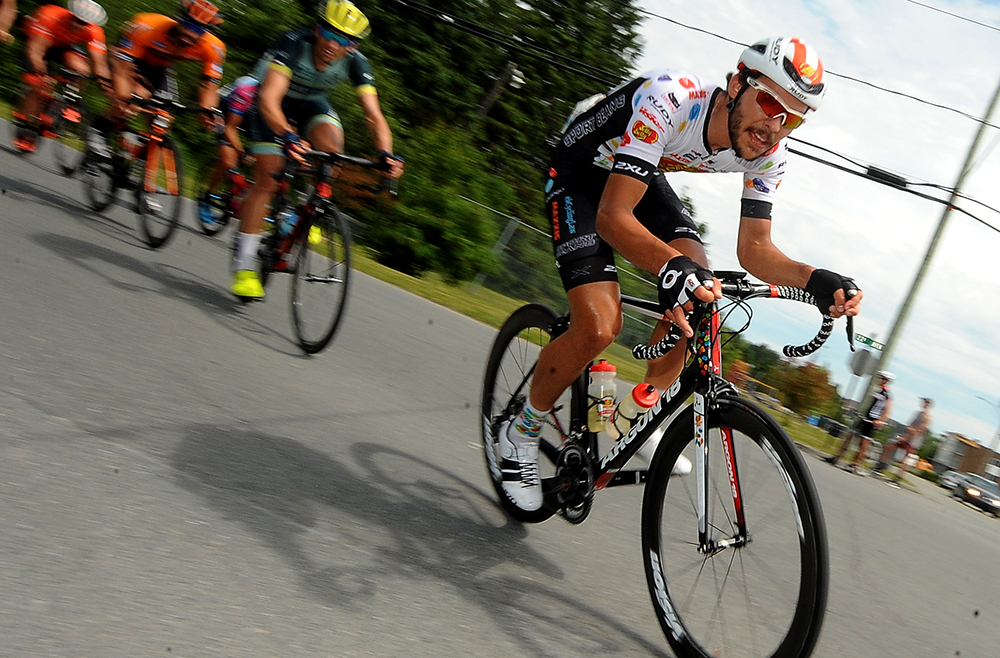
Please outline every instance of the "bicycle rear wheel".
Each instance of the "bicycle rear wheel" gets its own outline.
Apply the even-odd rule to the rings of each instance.
[[[306,353],[317,353],[327,346],[335,334],[342,320],[346,306],[350,280],[351,239],[347,221],[335,207],[329,206],[324,213],[316,215],[311,224],[300,226],[301,236],[297,241],[290,297],[292,321],[299,344]]]
[[[56,135],[54,142],[54,158],[58,167],[65,176],[71,176],[80,168],[86,155],[88,134],[91,122],[89,112],[82,103],[74,103],[63,106],[53,125],[53,131]]]
[[[693,411],[687,408],[670,426],[652,462],[644,494],[642,514],[642,540],[647,580],[657,617],[671,647],[679,658],[803,658],[810,655],[819,637],[826,606],[829,575],[825,521],[813,481],[798,450],[781,427],[763,411],[737,397],[721,396],[716,407],[708,411],[707,526],[712,548],[699,551],[696,473],[670,478],[670,471],[681,453],[696,464]],[[731,434],[748,540],[744,545],[725,547],[719,543],[737,536],[737,515],[721,433]]]
[[[526,511],[517,506],[504,492],[498,445],[500,427],[518,414],[526,402],[539,351],[560,333],[556,328],[559,318],[554,311],[543,305],[529,304],[515,311],[502,326],[492,346],[485,371],[481,404],[481,432],[487,471],[502,508],[515,519],[525,523],[536,523],[548,519],[557,510],[548,497],[540,510]],[[549,418],[542,428],[539,450],[539,475],[544,481],[554,475],[555,464],[563,444],[564,435],[574,424],[571,412],[580,389],[579,381],[560,396]]]
[[[183,179],[183,170],[180,150],[168,135],[159,143],[151,140],[146,146],[141,157],[140,179],[136,188],[136,207],[143,235],[150,248],[157,249],[167,242],[179,224],[182,206],[181,184]]]

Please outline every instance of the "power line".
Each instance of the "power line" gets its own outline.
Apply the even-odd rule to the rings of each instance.
[[[612,72],[579,62],[540,47],[529,44],[471,21],[411,0],[390,0],[395,3],[414,10],[427,17],[496,44],[545,61],[551,65],[608,85],[617,83],[617,76]],[[833,150],[789,136],[788,139],[831,154],[865,171],[857,171],[790,147],[789,152],[848,173],[884,184],[925,199],[947,204],[939,198],[910,189],[909,185],[928,186],[951,192],[951,188],[929,183],[914,183],[902,176],[891,174],[878,167],[865,165]],[[888,92],[908,97],[923,103],[962,114],[984,125],[999,128],[993,124],[950,107],[932,103],[860,80],[828,71],[826,72]],[[704,33],[738,45],[746,45],[713,32],[685,24],[643,9],[635,8],[638,12],[647,14],[692,30]],[[964,209],[954,206],[953,208],[995,231],[1000,233],[1000,229]],[[957,195],[999,213],[997,209],[964,195]],[[574,62],[574,67],[556,60],[567,60]],[[589,71],[581,70],[578,66],[585,66]]]
[[[905,1],[934,11],[939,12],[958,19],[964,21],[992,30],[1000,32],[1000,28],[996,26],[978,21],[973,19],[926,4],[912,0],[903,0]]]
[[[828,69],[824,69],[827,74],[873,88],[883,92],[899,96],[933,107],[949,111],[990,127],[1000,129],[1000,126],[996,125],[976,116],[953,107],[929,101],[914,95],[887,88],[865,80],[848,75],[839,73]],[[674,24],[682,28],[706,34],[727,42],[744,47],[749,45],[714,32],[678,21],[645,9],[636,8],[637,11],[658,19]],[[916,4],[921,4],[913,0],[904,0]]]

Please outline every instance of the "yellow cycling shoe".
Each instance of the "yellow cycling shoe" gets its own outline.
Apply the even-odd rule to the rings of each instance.
[[[256,300],[263,299],[265,295],[263,287],[256,271],[252,270],[239,270],[234,272],[231,290],[234,295],[242,299]]]
[[[319,226],[314,224],[310,227],[308,239],[309,243],[313,245],[318,245],[322,243],[323,238],[322,231]]]

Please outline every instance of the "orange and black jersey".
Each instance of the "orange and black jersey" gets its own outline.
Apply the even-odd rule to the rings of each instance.
[[[66,8],[55,5],[43,5],[25,19],[23,27],[26,35],[30,38],[42,38],[51,41],[50,48],[64,48],[81,45],[85,45],[92,55],[107,52],[105,33],[101,27],[91,24],[81,24],[75,20],[73,14]]]
[[[187,48],[176,48],[169,39],[169,32],[178,23],[173,19],[159,14],[147,13],[135,15],[126,28],[119,44],[117,55],[120,59],[130,62],[140,61],[155,67],[168,67],[178,62],[187,61],[199,61],[203,63],[202,72],[203,76],[214,81],[221,81],[226,51],[225,46],[219,38],[207,32],[193,45]]]

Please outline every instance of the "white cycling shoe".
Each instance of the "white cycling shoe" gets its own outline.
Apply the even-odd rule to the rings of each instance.
[[[498,447],[503,480],[502,485],[507,496],[516,506],[525,511],[536,511],[542,507],[543,501],[541,482],[538,475],[538,438],[524,438],[514,441],[508,436],[511,425],[511,421],[500,424]]]

